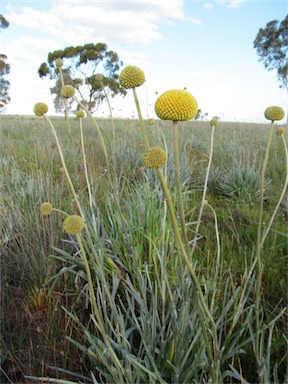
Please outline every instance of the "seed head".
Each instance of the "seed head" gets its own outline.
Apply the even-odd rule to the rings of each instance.
[[[159,147],[150,147],[144,155],[143,157],[143,161],[145,166],[151,169],[158,169],[160,168],[166,163],[167,159],[167,155],[165,151]]]
[[[64,85],[64,86],[61,91],[61,95],[65,98],[69,98],[73,96],[75,92],[75,88],[73,86],[69,85]]]
[[[197,115],[198,109],[198,104],[195,98],[188,92],[184,90],[169,90],[160,95],[156,101],[155,106],[155,110],[156,114],[160,119],[165,120],[182,121],[186,121],[191,119]]]
[[[48,112],[48,108],[47,104],[46,104],[42,102],[39,102],[35,104],[34,108],[34,112],[36,116],[42,116],[46,113]]]
[[[83,118],[85,117],[85,114],[83,110],[80,110],[76,111],[76,118],[80,118],[78,119]]]
[[[145,76],[143,71],[142,70],[135,66],[128,66],[124,68],[120,74],[119,79],[120,85],[127,89],[138,87],[142,85],[145,81]]]
[[[285,128],[282,127],[280,128],[276,131],[276,133],[279,137],[280,136],[284,135],[286,131]]]
[[[51,203],[49,202],[45,202],[41,204],[40,209],[40,214],[44,216],[47,216],[51,214],[52,212],[53,207]]]
[[[78,234],[83,230],[84,226],[84,222],[83,218],[77,215],[70,215],[64,220],[63,224],[63,228],[66,233],[74,235]]]
[[[284,118],[285,114],[284,110],[280,107],[276,106],[271,106],[267,108],[266,109],[264,113],[265,117],[267,120],[276,121],[281,120]]]
[[[217,118],[212,118],[210,122],[210,124],[213,128],[213,126],[217,127],[219,124],[219,119]]]
[[[56,59],[55,62],[56,67],[60,68],[61,67],[63,66],[63,60],[61,59]]]

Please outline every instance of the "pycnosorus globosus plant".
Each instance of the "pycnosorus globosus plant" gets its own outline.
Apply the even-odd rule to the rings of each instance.
[[[49,202],[45,202],[43,203],[42,203],[40,207],[40,211],[41,215],[46,216],[50,215],[52,213],[53,207],[51,203]]]
[[[264,113],[266,119],[268,120],[275,121],[279,121],[283,119],[285,115],[284,109],[278,106],[271,106],[267,108],[266,109]]]
[[[34,108],[34,112],[36,116],[42,116],[46,113],[48,112],[48,108],[47,104],[46,104],[42,102],[39,102],[35,104]]]
[[[150,147],[146,152],[144,156],[143,157],[143,161],[145,166],[151,169],[158,169],[160,168],[166,163],[167,159],[167,155],[165,151],[162,148],[158,147]]]
[[[138,87],[144,84],[145,80],[145,76],[143,71],[139,68],[135,66],[128,66],[124,68],[120,74],[119,79],[120,84],[125,88],[128,89]]]
[[[185,121],[190,120],[195,117],[198,111],[198,104],[196,100],[189,92],[182,90],[172,89],[174,90],[169,90],[160,95],[156,101],[155,106],[155,110],[156,114],[160,119],[164,120],[181,121]]]

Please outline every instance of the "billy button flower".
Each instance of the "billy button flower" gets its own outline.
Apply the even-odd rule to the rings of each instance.
[[[85,114],[83,110],[77,110],[75,116],[76,114],[76,118],[81,119],[79,118],[84,118],[85,116]]]
[[[139,68],[135,66],[128,66],[123,69],[121,73],[120,72],[119,81],[120,85],[127,89],[138,87],[142,85],[145,81],[145,76],[143,71]]]
[[[282,127],[280,128],[276,131],[276,133],[279,137],[280,136],[284,135],[286,131],[285,128]]]
[[[61,91],[61,93],[62,97],[67,98],[68,98],[72,97],[75,93],[75,88],[73,86],[69,85],[64,85]]]
[[[42,116],[46,113],[48,112],[48,108],[47,104],[46,104],[42,102],[39,102],[35,104],[34,108],[34,112],[36,116]]]
[[[215,127],[219,126],[219,119],[215,117],[211,119],[210,122],[210,126]]]
[[[56,59],[55,62],[56,67],[60,68],[61,67],[63,66],[63,60],[61,59]]]
[[[167,155],[165,151],[159,147],[150,147],[146,152],[143,157],[143,161],[145,166],[151,169],[158,169],[160,168],[166,163],[167,159]]]
[[[155,106],[155,110],[156,114],[159,118],[163,120],[182,121],[186,121],[191,119],[197,115],[198,109],[198,104],[195,98],[188,92],[184,90],[174,90],[169,90],[160,95],[156,101]]]
[[[53,209],[53,207],[51,203],[49,202],[45,202],[40,205],[40,214],[44,216],[47,216],[51,214]]]
[[[83,230],[84,226],[84,221],[82,217],[78,215],[70,215],[64,220],[63,224],[63,228],[65,232],[72,235],[76,235],[80,233]]]
[[[280,107],[276,106],[271,106],[265,109],[264,115],[267,120],[276,121],[281,120],[284,118],[285,114],[284,110]]]

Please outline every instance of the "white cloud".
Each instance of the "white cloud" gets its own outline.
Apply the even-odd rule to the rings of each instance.
[[[99,42],[99,37],[106,41],[146,44],[164,38],[158,30],[159,23],[166,23],[172,20],[184,20],[183,1],[172,0],[168,1],[159,0],[135,1],[129,1],[123,2],[119,0],[115,0],[112,2],[70,2],[60,1],[53,3],[49,10],[42,11],[28,7],[22,7],[17,11],[11,7],[6,7],[7,17],[12,24],[35,30],[40,33],[49,33],[50,36],[60,36],[64,43],[74,45],[95,40],[95,36]]]
[[[237,8],[243,5],[246,1],[247,0],[217,0],[218,3],[223,6],[229,8]]]
[[[209,10],[213,8],[214,6],[214,4],[210,3],[205,3],[203,6],[203,8]]]
[[[191,22],[193,24],[198,25],[202,25],[203,24],[201,20],[192,18],[188,18],[187,20]]]

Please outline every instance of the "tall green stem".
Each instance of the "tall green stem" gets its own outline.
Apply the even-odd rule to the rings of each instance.
[[[258,366],[259,370],[263,362],[263,359],[261,359],[260,350],[260,311],[261,289],[261,284],[262,280],[263,268],[261,261],[261,233],[263,214],[264,196],[265,178],[265,174],[269,156],[270,146],[271,144],[274,125],[274,120],[271,123],[266,150],[262,166],[261,174],[260,179],[260,191],[259,214],[257,232],[256,254],[257,266],[256,291],[256,300],[255,304],[256,316],[256,344],[255,353]],[[259,377],[261,382],[263,377]]]
[[[55,139],[59,154],[66,177],[69,185],[76,204],[80,214],[83,218],[85,217],[81,206],[79,200],[78,196],[75,190],[68,171],[60,144],[57,133],[51,121],[48,117],[49,116],[44,115],[44,117],[47,121],[51,128]]]
[[[262,247],[267,236],[270,230],[276,215],[278,211],[280,205],[285,195],[287,189],[288,183],[288,151],[286,142],[283,134],[281,135],[283,142],[285,151],[286,165],[286,177],[282,191],[277,204],[272,215],[269,223],[266,230],[262,237],[260,247]]]
[[[121,365],[117,357],[117,356],[112,348],[105,330],[97,305],[96,300],[91,273],[89,265],[83,245],[81,237],[79,234],[76,234],[76,238],[80,249],[86,272],[89,288],[91,302],[92,306],[92,310],[94,315],[95,316],[99,326],[102,337],[108,352],[115,367],[117,371],[120,382],[124,383],[122,374],[121,369]]]
[[[187,253],[189,254],[189,246],[187,233],[186,229],[185,216],[182,197],[181,186],[180,174],[179,155],[179,150],[178,145],[179,147],[178,132],[178,121],[173,121],[173,136],[174,158],[175,172],[176,182],[176,186],[178,202],[179,213],[180,217],[180,221],[182,229],[185,248]]]
[[[73,100],[77,102],[83,109],[89,117],[95,126],[100,138],[103,151],[105,159],[107,170],[107,172],[110,178],[110,166],[107,151],[103,136],[101,132],[100,128],[97,123],[95,119],[90,112],[85,106],[85,105],[78,100],[75,96],[72,96]]]
[[[71,139],[71,129],[70,122],[68,114],[67,99],[63,97],[62,99],[63,99],[65,110],[65,119],[67,123],[68,131],[70,137]],[[64,82],[63,72],[61,67],[60,66],[59,70],[61,82],[62,87],[64,87],[65,83]]]
[[[150,147],[149,141],[146,134],[145,130],[144,123],[140,107],[139,101],[137,95],[136,89],[134,87],[133,89],[133,93],[136,107],[139,119],[140,130],[145,144],[147,149],[151,148]]]
[[[218,363],[216,360],[216,370],[215,367],[215,359],[217,359],[219,351],[217,333],[217,328],[213,317],[206,303],[199,280],[196,274],[193,264],[189,258],[187,254],[184,246],[182,240],[179,230],[172,201],[165,179],[161,170],[157,168],[156,172],[161,184],[162,189],[166,200],[171,219],[173,230],[179,247],[185,263],[187,266],[197,291],[196,299],[196,303],[198,307],[198,312],[202,327],[203,335],[204,338],[208,356],[211,363],[211,372],[214,384],[218,382]],[[214,359],[209,340],[207,328],[203,315],[202,310],[206,314],[210,321],[212,327],[213,335]]]
[[[200,209],[196,226],[194,238],[191,255],[193,256],[195,250],[198,237],[199,229],[201,223],[204,205],[206,196],[208,180],[212,161],[213,149],[214,139],[215,125],[212,126],[211,135],[210,148],[208,165],[207,167],[204,185],[203,190],[202,199]]]

